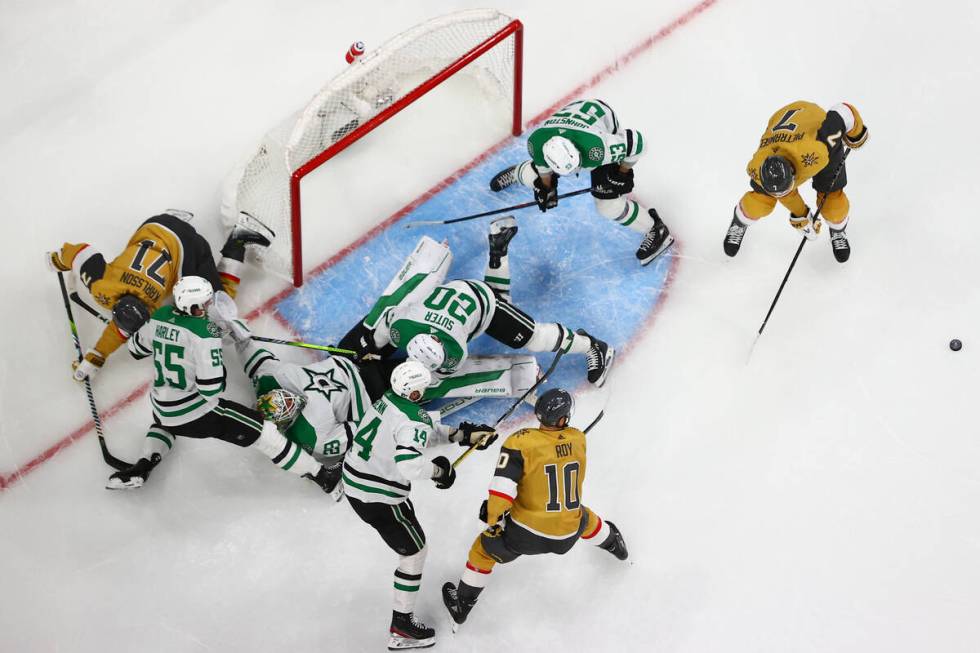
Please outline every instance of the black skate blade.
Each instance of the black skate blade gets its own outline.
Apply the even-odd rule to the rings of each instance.
[[[644,259],[640,259],[641,266],[645,266],[657,258],[668,249],[669,249],[674,242],[674,237],[671,235],[668,236],[658,249],[650,256]]]

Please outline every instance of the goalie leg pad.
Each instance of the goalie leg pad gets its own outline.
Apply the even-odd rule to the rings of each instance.
[[[472,397],[476,396],[509,397],[521,396],[536,380],[539,368],[536,359],[529,355],[510,356],[504,355],[470,357],[459,367],[455,373],[426,390],[425,399],[432,399],[444,397]]]
[[[373,330],[379,325],[384,314],[391,308],[404,302],[421,302],[439,285],[444,281],[453,259],[453,255],[447,244],[437,242],[425,235],[420,241],[399,271],[386,287],[382,294],[363,321],[364,326]]]

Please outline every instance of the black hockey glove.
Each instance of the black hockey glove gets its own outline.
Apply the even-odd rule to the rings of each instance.
[[[488,500],[484,499],[481,504],[479,511],[479,521],[486,523],[488,519]]]
[[[559,175],[553,174],[551,178],[551,184],[550,188],[546,188],[543,184],[540,176],[534,180],[534,198],[541,212],[545,212],[556,207],[558,202],[557,193]]]
[[[622,173],[618,164],[608,164],[593,170],[591,174],[591,194],[597,199],[612,200],[632,192],[634,185],[634,174],[632,169]]]
[[[486,450],[499,436],[492,427],[484,424],[475,424],[468,422],[461,422],[458,426],[456,431],[450,439],[463,447],[469,447],[477,443],[481,443],[476,448],[479,450]]]
[[[435,469],[431,478],[435,483],[437,488],[442,489],[447,489],[451,487],[455,481],[456,477],[456,471],[445,456],[440,456],[435,458],[431,461]]]

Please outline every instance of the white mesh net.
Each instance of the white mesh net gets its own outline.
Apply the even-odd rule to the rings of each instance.
[[[257,149],[230,177],[223,196],[222,213],[227,224],[234,224],[240,211],[247,212],[273,229],[277,236],[272,247],[258,254],[258,263],[267,270],[291,279],[293,275],[290,197],[290,177],[298,169],[344,137],[506,27],[513,19],[496,11],[480,9],[459,12],[431,20],[400,34],[374,50],[370,50],[321,89],[304,108],[267,133]],[[476,80],[481,92],[492,98],[513,101],[514,59],[514,38],[506,38],[456,74]]]

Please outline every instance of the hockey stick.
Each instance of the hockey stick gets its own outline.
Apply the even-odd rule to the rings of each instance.
[[[751,346],[747,362],[750,358],[759,339],[771,316],[792,271],[808,239],[804,236],[801,241],[779,287],[775,296]],[[843,169],[846,159],[851,151],[849,148],[845,148],[843,156],[834,173],[830,186],[832,189],[840,174]],[[820,214],[829,192],[824,194],[823,200],[818,205],[813,220],[815,224],[820,217]]]
[[[320,350],[343,355],[356,356],[356,352],[352,350],[321,345],[299,341],[291,341],[258,336],[253,335],[252,339],[256,341]],[[95,317],[104,323],[108,324],[111,321],[97,311],[82,299],[77,292],[73,292],[69,295],[71,300]]]
[[[427,225],[440,225],[451,224],[509,212],[534,206],[538,206],[536,201],[532,201],[512,206],[462,217],[446,220],[427,220],[410,222],[405,225],[406,229],[418,226]],[[562,199],[582,194],[591,191],[591,186],[557,196],[557,199]]]
[[[96,406],[90,380],[86,378],[84,382],[85,390],[103,458],[106,463],[118,471],[128,468],[130,464],[117,458],[109,452],[105,439],[101,419]],[[66,285],[63,276],[64,272],[58,271],[58,277],[60,286],[77,356],[77,360],[81,362],[84,356],[81,347],[76,324],[73,317]]]
[[[82,300],[77,291],[72,291],[70,294],[70,299],[89,313],[104,323],[107,324],[111,321],[108,319],[84,301]]]
[[[530,395],[548,378],[555,369],[558,363],[564,354],[564,350],[559,349],[549,367],[525,393],[513,403],[510,407],[492,426],[495,431],[498,425],[514,413],[514,412],[525,400]],[[484,437],[480,440],[472,444],[451,464],[454,469],[474,450],[483,443]]]
[[[252,335],[251,339],[256,341],[318,350],[336,354],[351,356],[356,356],[358,353],[352,350],[298,341],[284,340]]]

